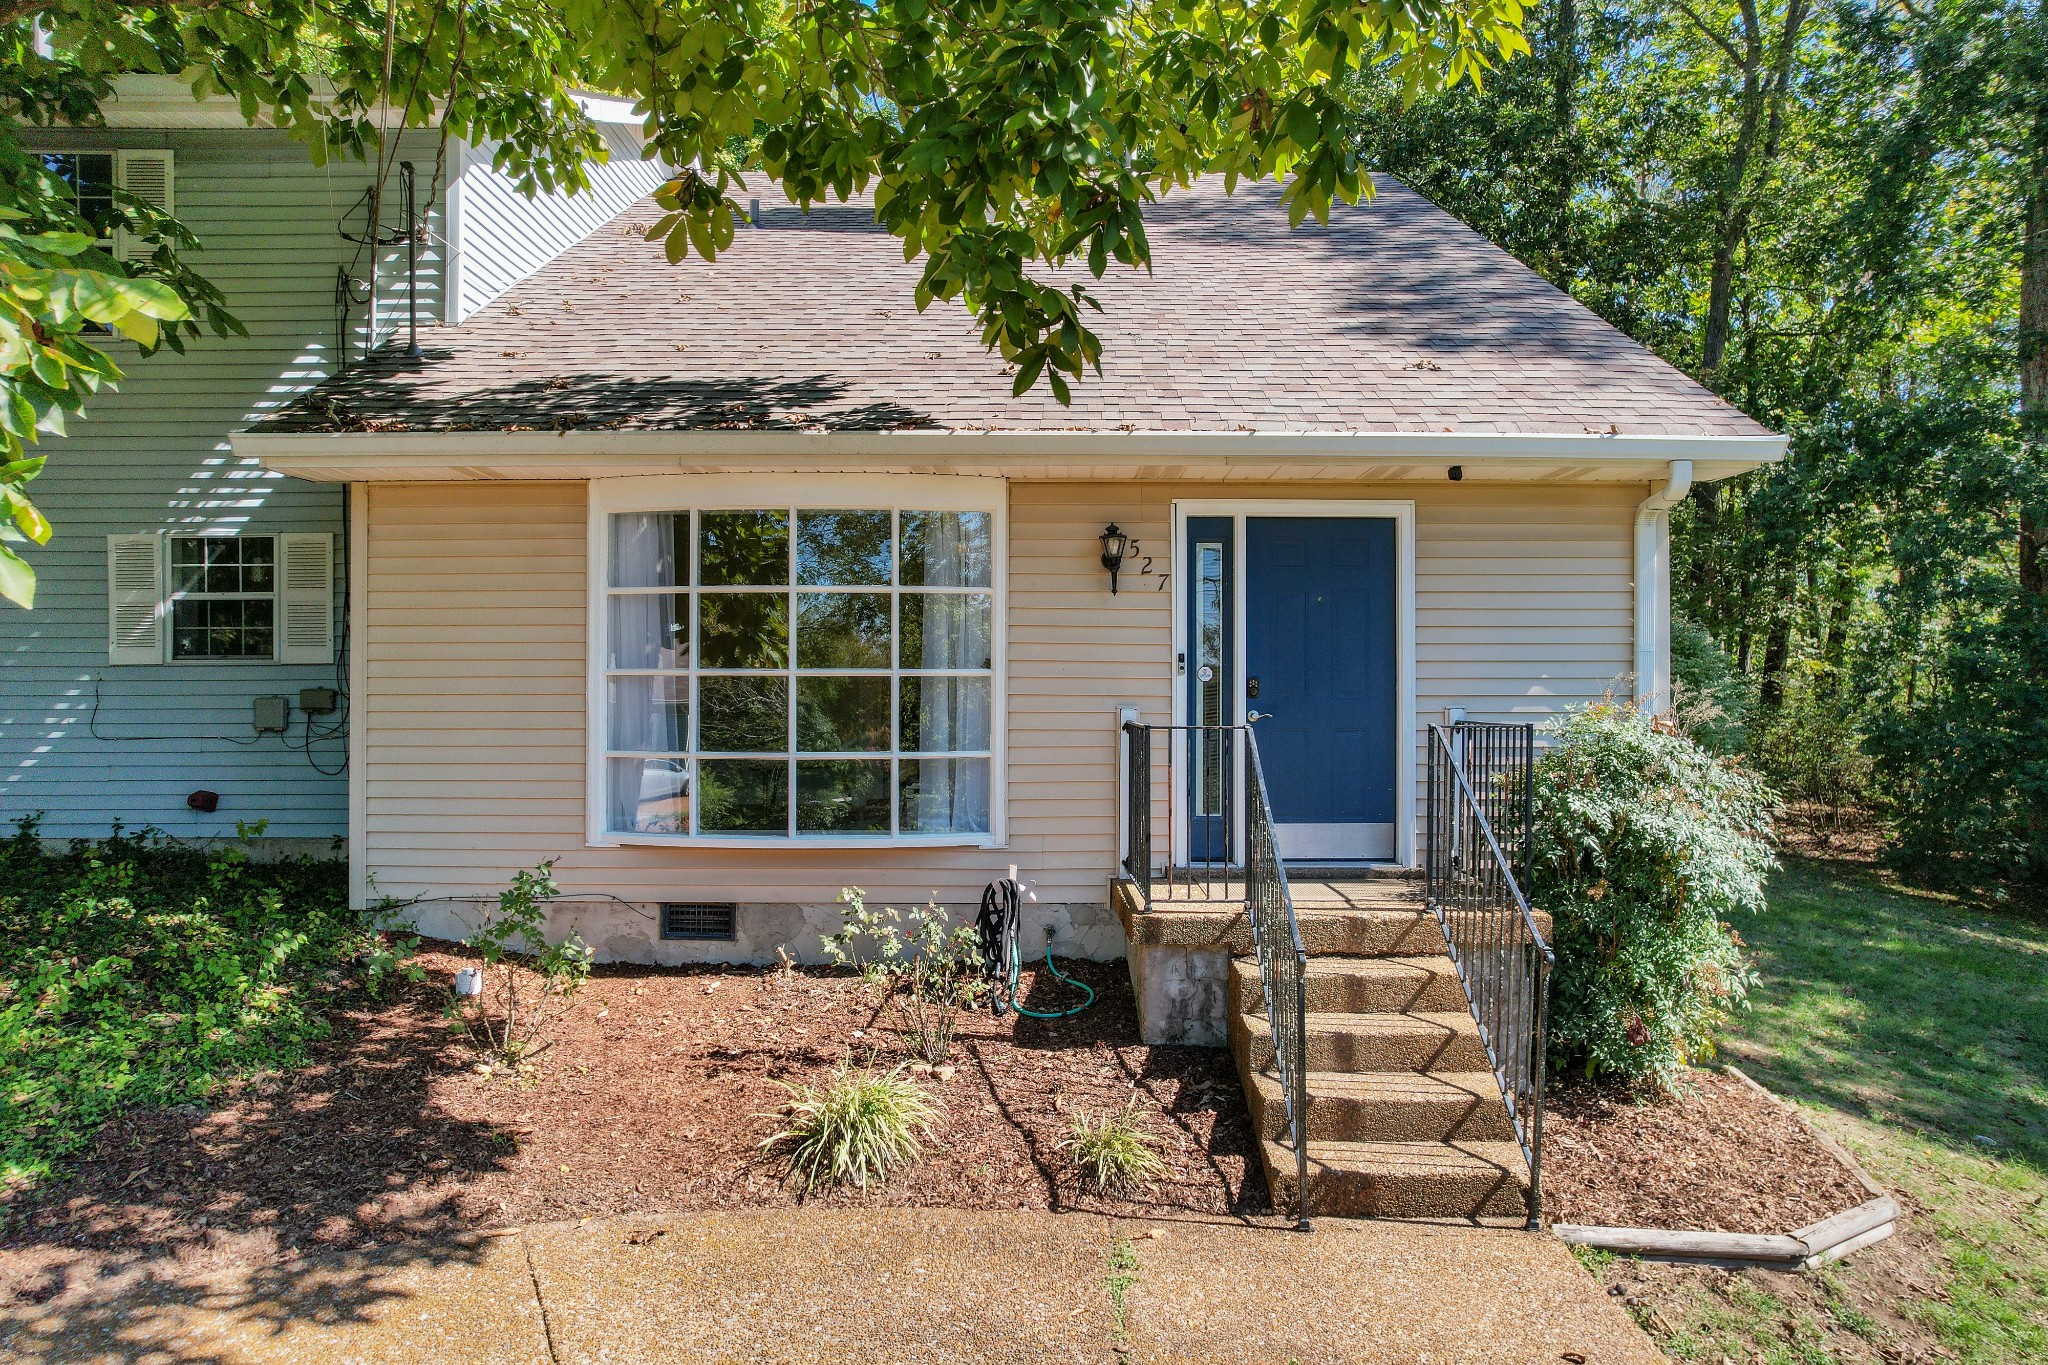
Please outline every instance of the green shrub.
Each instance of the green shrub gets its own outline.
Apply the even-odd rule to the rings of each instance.
[[[960,1011],[983,1001],[993,987],[985,972],[978,932],[972,925],[953,925],[946,911],[934,902],[905,914],[892,907],[877,911],[868,909],[861,888],[844,888],[840,898],[846,906],[840,931],[823,937],[822,949],[833,962],[859,970],[865,980],[884,988],[914,1053],[933,1067],[946,1062]]]
[[[121,1108],[202,1100],[227,1076],[300,1063],[308,1044],[328,1032],[326,1012],[336,989],[392,966],[389,947],[347,908],[344,864],[304,859],[256,864],[234,845],[208,851],[169,842],[149,830],[76,845],[65,855],[46,854],[32,817],[0,845],[0,1183],[33,1181],[89,1142],[102,1122]]]
[[[829,1184],[854,1184],[865,1191],[871,1183],[882,1183],[891,1169],[913,1160],[922,1152],[918,1135],[931,1136],[938,1115],[922,1089],[896,1068],[887,1072],[853,1071],[843,1065],[822,1088],[781,1083],[791,1097],[776,1116],[785,1126],[762,1143],[764,1149],[784,1148],[792,1177],[799,1178],[808,1190]]]
[[[1125,1193],[1155,1186],[1168,1169],[1154,1149],[1155,1140],[1142,1130],[1135,1099],[1122,1111],[1105,1111],[1100,1118],[1091,1120],[1085,1112],[1076,1112],[1068,1135],[1059,1145],[1084,1179],[1098,1194]]]
[[[1751,687],[1728,655],[1704,628],[1683,617],[1675,617],[1670,625],[1673,684],[1672,709],[1681,731],[1715,754],[1731,754],[1743,750],[1752,703]]]
[[[1872,797],[1873,762],[1863,749],[1864,710],[1857,698],[1815,668],[1798,668],[1789,673],[1786,700],[1751,734],[1750,753],[1756,768],[1784,798],[1811,806],[1812,814],[1838,827]]]
[[[1735,762],[1718,759],[1630,707],[1603,702],[1574,712],[1555,724],[1552,742],[1536,766],[1532,901],[1553,916],[1557,965],[1551,992],[1550,1044],[1558,1060],[1593,1075],[1608,1072],[1669,1087],[1684,1064],[1711,1055],[1717,1029],[1754,980],[1747,953],[1726,917],[1763,909],[1765,877],[1776,864],[1770,848],[1771,797],[1761,780]]]
[[[490,1061],[514,1067],[524,1065],[553,1044],[547,1036],[564,1006],[589,981],[594,954],[575,933],[553,943],[546,936],[548,907],[560,893],[552,875],[553,859],[514,874],[510,887],[499,895],[497,913],[462,943],[481,959],[482,991],[473,997],[454,996],[449,1013],[458,1030]]]

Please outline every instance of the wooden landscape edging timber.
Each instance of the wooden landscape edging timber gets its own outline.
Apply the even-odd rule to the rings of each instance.
[[[1761,1096],[1786,1109],[1811,1136],[1853,1175],[1871,1197],[1861,1204],[1785,1234],[1744,1234],[1689,1230],[1562,1224],[1552,1225],[1551,1232],[1565,1242],[1622,1254],[1677,1260],[1757,1265],[1790,1270],[1815,1268],[1882,1240],[1895,1232],[1901,1206],[1878,1186],[1840,1144],[1814,1128],[1804,1115],[1731,1064],[1723,1069]]]

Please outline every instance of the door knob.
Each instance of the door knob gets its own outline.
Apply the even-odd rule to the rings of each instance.
[[[1247,713],[1247,723],[1255,723],[1265,719],[1272,718],[1270,713],[1263,713],[1256,710],[1252,710]]]

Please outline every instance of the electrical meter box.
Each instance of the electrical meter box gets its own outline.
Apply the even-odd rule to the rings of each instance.
[[[258,696],[253,701],[253,729],[258,734],[286,732],[289,713],[289,700],[280,695]]]

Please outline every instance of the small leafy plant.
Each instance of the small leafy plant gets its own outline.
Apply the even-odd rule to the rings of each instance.
[[[0,844],[0,1186],[34,1185],[90,1141],[102,1122],[124,1108],[204,1101],[227,1078],[300,1065],[311,1042],[327,1034],[332,1005],[363,980],[364,957],[379,941],[347,906],[345,865],[303,858],[256,863],[234,842],[208,849],[167,840],[158,831],[116,829],[106,840],[76,841],[66,853],[47,852],[33,816]]]
[[[920,1136],[931,1137],[938,1117],[922,1088],[903,1075],[901,1066],[889,1071],[852,1070],[843,1065],[822,1088],[781,1083],[791,1098],[775,1115],[785,1126],[762,1143],[763,1150],[785,1148],[792,1175],[809,1190],[832,1184],[854,1184],[863,1191],[886,1180],[889,1171],[921,1155]]]
[[[1156,1142],[1141,1126],[1135,1096],[1122,1111],[1106,1111],[1095,1119],[1077,1110],[1068,1135],[1059,1145],[1087,1184],[1099,1194],[1127,1193],[1153,1188],[1168,1169],[1155,1150]]]
[[[463,943],[482,960],[482,991],[474,996],[456,995],[450,1006],[451,1019],[488,1062],[523,1066],[552,1045],[546,1035],[568,1001],[587,983],[594,954],[574,933],[555,943],[546,938],[547,907],[560,893],[552,875],[553,859],[514,874],[511,885],[498,896],[497,913]]]
[[[847,907],[839,933],[823,936],[823,950],[833,962],[859,970],[863,979],[884,989],[915,1055],[934,1067],[947,1061],[960,1012],[982,1001],[992,987],[986,976],[977,933],[970,925],[952,925],[946,911],[934,902],[905,914],[894,908],[870,911],[861,888],[844,888],[840,898]]]

